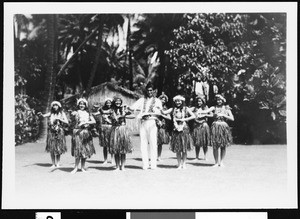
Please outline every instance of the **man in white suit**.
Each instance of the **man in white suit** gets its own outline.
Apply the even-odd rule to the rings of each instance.
[[[141,149],[143,165],[143,169],[146,170],[149,168],[148,147],[149,142],[150,149],[151,165],[151,169],[156,169],[157,165],[157,131],[158,131],[156,123],[157,117],[161,112],[162,108],[162,104],[160,99],[156,98],[154,95],[154,88],[152,84],[148,83],[146,87],[146,92],[145,96],[137,100],[129,109],[135,111],[141,111],[138,115],[140,122],[140,129]]]

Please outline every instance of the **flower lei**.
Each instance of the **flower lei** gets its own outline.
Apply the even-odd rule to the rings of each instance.
[[[178,122],[174,120],[176,118],[176,114],[180,111],[182,114],[181,113],[181,118],[185,118],[185,115],[186,111],[185,113],[186,108],[185,107],[183,108],[179,108],[175,109],[174,107],[172,115],[173,117],[173,122],[175,130],[180,131],[178,132],[183,131],[183,128],[185,124],[185,122],[179,122],[182,124],[178,124]]]

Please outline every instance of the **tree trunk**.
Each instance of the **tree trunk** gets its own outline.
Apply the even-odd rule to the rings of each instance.
[[[85,40],[81,43],[73,54],[65,63],[61,68],[58,73],[57,76],[60,76],[62,73],[67,67],[75,57],[82,48],[91,37],[95,34],[98,29],[97,27],[89,36],[87,36]]]
[[[160,63],[160,64],[158,68],[158,95],[160,95],[162,93],[164,85],[165,75],[165,61],[164,50],[162,46],[159,46],[158,51],[158,55]]]
[[[87,98],[91,90],[93,82],[97,68],[99,63],[101,50],[102,48],[102,42],[103,24],[103,18],[102,16],[100,22],[99,27],[99,31],[97,45],[96,55],[94,61],[90,75],[88,83],[85,94],[86,98]]]
[[[133,75],[132,62],[132,58],[131,41],[130,39],[131,35],[131,31],[130,24],[131,26],[130,20],[131,18],[129,14],[128,16],[128,22],[127,39],[127,44],[129,64],[129,84],[130,90],[133,90]]]
[[[57,32],[57,15],[54,15],[50,14],[52,15],[47,15],[47,26],[48,48],[48,60],[46,72],[45,83],[45,93],[44,106],[43,113],[51,112],[50,111],[50,105],[53,100],[56,82],[56,73],[55,68],[57,65],[58,56],[57,39],[56,40]],[[41,141],[45,141],[47,133],[47,120],[45,117],[42,122],[41,132],[40,133],[39,140]]]

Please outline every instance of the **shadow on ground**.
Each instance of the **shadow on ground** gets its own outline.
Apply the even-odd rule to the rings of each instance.
[[[209,167],[210,167],[214,165],[214,164],[200,163],[187,163],[187,164],[195,166]]]
[[[33,163],[35,164],[31,164],[23,166],[24,167],[35,166],[48,167],[49,167],[53,165],[49,163]]]

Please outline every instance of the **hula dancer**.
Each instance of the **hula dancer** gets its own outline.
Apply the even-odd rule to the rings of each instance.
[[[162,146],[164,144],[169,144],[170,140],[170,136],[168,131],[167,130],[167,125],[168,121],[167,121],[165,116],[162,115],[162,116],[157,117],[159,118],[158,123],[158,144],[157,142],[158,148],[158,154],[157,161],[159,161],[161,160]],[[167,109],[166,103],[168,102],[168,97],[164,93],[158,98],[160,99],[162,103],[162,107],[165,112]],[[167,117],[168,120],[172,119],[169,117]]]
[[[99,130],[99,141],[100,147],[103,147],[103,152],[104,160],[103,164],[106,164],[107,162],[109,146],[111,130],[112,128],[112,112],[113,114],[112,105],[112,100],[111,98],[107,98],[105,101],[104,106],[101,108],[100,108],[98,112],[92,115],[101,115]],[[114,158],[112,153],[111,155],[111,162],[112,162]]]
[[[194,119],[195,117],[191,110],[184,105],[185,99],[182,95],[178,95],[173,98],[173,99],[175,106],[174,108],[171,108],[165,111],[162,111],[163,114],[171,114],[172,119],[173,123],[173,129],[171,139],[170,148],[177,156],[178,165],[178,169],[182,168],[186,169],[187,150],[188,151],[192,149],[193,149],[193,143],[189,128],[187,124],[187,121]]]
[[[93,139],[91,131],[92,127],[96,122],[92,115],[88,112],[88,107],[87,109],[88,104],[87,100],[83,98],[80,98],[77,102],[77,104],[78,110],[72,113],[73,116],[75,116],[75,120],[76,122],[74,130],[73,128],[72,143],[72,154],[75,158],[75,165],[74,170],[70,173],[76,173],[78,170],[79,163],[81,160],[81,168],[82,172],[86,172],[85,165],[86,159],[91,157],[95,153],[95,149],[93,143]]]
[[[58,167],[60,166],[60,156],[67,151],[64,129],[68,124],[68,120],[65,113],[62,111],[62,107],[60,102],[54,100],[51,104],[51,112],[49,113],[43,114],[39,112],[38,115],[49,118],[48,127],[46,146],[45,150],[50,153],[52,164],[51,168]]]
[[[230,128],[227,123],[226,120],[234,121],[234,118],[231,111],[229,106],[225,106],[226,99],[222,96],[219,93],[216,97],[217,101],[217,105],[209,108],[208,112],[213,112],[214,122],[212,123],[211,130],[211,143],[213,147],[213,152],[215,161],[215,165],[213,166],[224,166],[223,161],[225,157],[226,151],[226,147],[230,146],[232,142],[232,136]],[[219,148],[220,150],[220,160],[219,157]]]
[[[120,98],[114,98],[113,104],[112,109],[113,107],[112,120],[112,129],[110,137],[110,147],[109,149],[111,154],[114,154],[116,166],[116,170],[125,170],[125,168],[126,154],[132,152],[132,148],[131,138],[129,134],[128,127],[126,127],[126,121],[125,116],[130,113],[127,111],[125,106],[122,106],[122,99]]]
[[[194,121],[192,136],[196,152],[196,159],[199,159],[200,148],[202,147],[203,148],[204,156],[204,160],[206,160],[206,156],[208,149],[208,145],[210,145],[210,129],[208,124],[207,123],[207,119],[208,117],[212,117],[212,113],[207,113],[205,112],[209,109],[206,105],[205,98],[202,96],[197,96],[196,99],[196,105],[192,110],[196,117]]]

